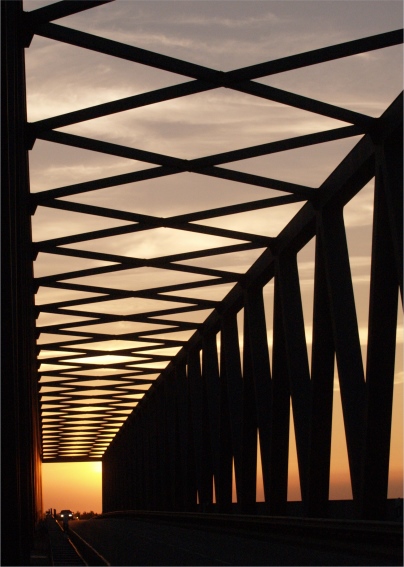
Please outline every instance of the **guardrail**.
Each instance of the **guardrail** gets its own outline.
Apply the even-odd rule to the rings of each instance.
[[[79,535],[76,531],[69,527],[69,537],[73,544],[79,551],[81,555],[84,559],[87,565],[92,566],[110,566],[111,564],[99,553],[85,540]]]

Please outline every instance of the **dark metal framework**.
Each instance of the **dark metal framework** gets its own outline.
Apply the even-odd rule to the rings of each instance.
[[[387,494],[398,297],[402,282],[402,97],[395,100],[379,119],[256,82],[259,78],[402,43],[401,29],[232,71],[222,72],[50,23],[54,20],[106,2],[60,2],[23,15],[23,41],[28,48],[33,34],[188,77],[183,83],[27,124],[25,141],[30,150],[37,139],[140,161],[153,166],[139,171],[43,191],[31,195],[31,215],[40,206],[125,221],[126,225],[34,243],[34,252],[107,262],[102,266],[36,278],[35,287],[88,293],[88,297],[37,305],[36,311],[64,316],[67,322],[37,327],[37,334],[57,335],[58,339],[38,344],[38,351],[58,352],[41,361],[54,365],[50,370],[38,370],[42,413],[43,462],[103,459],[103,511],[123,509],[195,510],[198,502],[208,508],[215,496],[218,508],[227,512],[231,508],[233,463],[238,503],[242,512],[253,513],[256,501],[257,439],[259,435],[265,498],[271,514],[285,514],[287,497],[290,400],[293,412],[301,492],[306,515],[326,517],[329,489],[334,367],[334,357],[337,363],[353,497],[361,517],[383,517]],[[57,128],[210,90],[223,87],[342,121],[348,126],[199,158],[187,160],[61,132]],[[163,218],[75,202],[74,196],[105,188],[175,175],[185,172],[276,190],[281,196]],[[373,239],[366,377],[363,366],[342,208],[374,177],[375,183]],[[316,188],[232,170],[232,162],[355,136],[362,138],[324,182]],[[116,235],[127,235],[160,227],[224,237],[243,243],[147,259],[76,249],[72,245]],[[301,201],[303,207],[275,238],[205,225],[200,221]],[[200,280],[144,289],[121,289],[91,284],[91,276],[147,267],[200,276]],[[296,254],[314,237],[316,245],[312,359],[309,367]],[[261,255],[245,274],[198,266],[198,259],[262,248]],[[112,300],[129,298],[172,302],[174,307],[124,315],[104,311]],[[269,355],[262,288],[271,280],[275,281],[272,362]],[[126,362],[108,362],[97,376],[100,364],[89,359],[107,354],[104,346],[91,346],[112,340],[136,341],[140,346],[118,349],[112,354],[127,357]],[[148,330],[122,334],[94,331],[92,326],[120,321],[154,325]],[[220,303],[197,296],[202,289],[226,283],[234,286]],[[184,322],[181,315],[211,310],[204,323]],[[244,311],[244,346],[241,362],[237,313]],[[194,332],[188,342],[165,336],[186,330]],[[161,373],[149,366],[157,361],[167,365]],[[176,355],[158,354],[168,348],[176,348]],[[72,315],[86,318],[80,322],[69,320]],[[74,282],[88,276],[88,283]],[[220,334],[220,354],[216,345]]]
[[[1,194],[2,216],[1,228],[2,242],[2,279],[1,284],[2,306],[2,369],[1,390],[2,406],[1,413],[2,431],[1,435],[2,479],[1,501],[3,510],[1,560],[2,565],[29,565],[35,524],[42,512],[41,461],[41,429],[38,396],[32,285],[33,280],[29,196],[28,153],[23,143],[26,124],[25,72],[23,50],[18,34],[21,22],[22,7],[20,2],[1,2],[2,84],[2,175]]]

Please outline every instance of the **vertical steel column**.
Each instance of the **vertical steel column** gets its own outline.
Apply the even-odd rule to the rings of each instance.
[[[166,410],[164,386],[164,378],[155,387],[154,400],[156,411],[156,437],[155,441],[156,445],[156,457],[155,470],[157,486],[156,485],[157,495],[155,506],[159,510],[167,510],[167,491],[168,459],[166,443]]]
[[[308,489],[307,479],[309,463],[309,445],[311,401],[310,392],[310,377],[306,344],[303,314],[296,255],[292,253],[278,257],[276,265],[276,275],[279,285],[287,362],[289,377],[295,433],[301,492],[303,502],[307,503]]]
[[[273,332],[272,361],[272,416],[270,445],[269,502],[271,515],[286,515],[286,510],[288,482],[289,439],[290,419],[290,390],[285,339],[285,332],[283,323],[280,287],[279,280],[275,277],[274,289]],[[261,441],[261,453],[263,450],[263,445]],[[266,501],[268,497],[266,492]]]
[[[146,471],[147,467],[146,462],[146,446],[147,442],[145,434],[144,417],[143,412],[141,409],[137,414],[137,439],[138,455],[137,459],[138,473],[137,502],[137,508],[142,510],[146,509],[145,499],[147,491],[146,476]]]
[[[329,495],[331,444],[333,400],[334,367],[335,353],[332,326],[328,297],[322,240],[321,234],[317,235],[316,242],[314,287],[312,358],[311,376],[312,398],[312,408],[310,438],[309,473],[308,479],[309,487],[308,516],[327,517],[327,510]]]
[[[150,479],[150,491],[148,497],[147,504],[148,510],[157,510],[159,503],[161,500],[161,487],[159,475],[159,467],[158,436],[157,412],[156,395],[154,391],[148,402],[147,413],[148,411],[148,431],[150,447],[149,446],[150,456],[150,463],[149,468],[146,472]]]
[[[193,511],[196,506],[196,484],[195,467],[193,447],[192,424],[192,420],[190,410],[190,400],[187,375],[187,370],[185,361],[180,361],[176,366],[175,370],[176,388],[176,400],[178,432],[177,437],[177,452],[178,456],[176,464],[176,509],[182,511]]]
[[[176,470],[176,421],[175,376],[174,372],[172,372],[166,376],[164,384],[165,403],[166,413],[166,440],[167,462],[166,472],[167,476],[166,481],[167,490],[166,499],[166,510],[174,510],[175,496],[175,487],[176,481],[175,476]]]
[[[144,486],[143,499],[144,510],[150,510],[151,508],[152,489],[153,491],[151,469],[152,465],[151,452],[151,430],[150,432],[151,416],[149,410],[150,403],[146,403],[142,408],[142,435],[144,442],[144,453],[143,482]]]
[[[377,174],[379,178],[382,178],[383,187],[386,203],[386,231],[388,223],[392,241],[396,272],[401,292],[401,298],[403,301],[403,131],[402,114],[401,117],[401,122],[391,136],[382,144],[376,146]]]
[[[110,493],[109,489],[110,481],[110,448],[108,452],[104,454],[102,460],[102,512],[104,513],[110,511]]]
[[[399,280],[397,276],[396,263],[397,248],[401,245],[394,245],[394,238],[400,237],[402,242],[402,224],[401,235],[397,233],[400,229],[399,225],[391,220],[392,212],[388,202],[402,202],[402,135],[401,144],[397,142],[397,147],[401,147],[401,161],[386,160],[384,149],[377,152],[374,205],[374,213],[370,297],[366,381],[367,399],[366,436],[363,469],[363,502],[362,517],[369,519],[385,519],[387,498],[394,375]],[[400,173],[389,170],[386,176],[386,161],[388,161],[391,168],[401,171],[401,183],[389,183],[394,179],[398,179]],[[401,213],[393,213],[395,217]]]
[[[201,429],[202,415],[202,387],[200,363],[199,355],[200,353],[198,349],[193,349],[188,355],[188,378],[190,397],[190,409],[192,428],[192,433],[194,449],[194,463],[198,496],[200,505],[203,502],[202,497],[202,474],[201,470],[202,466],[202,433]]]
[[[211,510],[213,499],[213,464],[211,440],[211,434],[209,406],[209,395],[208,386],[206,378],[206,372],[202,369],[201,375],[202,389],[202,421],[200,425],[202,429],[202,477],[203,495],[202,510],[207,511]],[[204,354],[202,350],[202,363],[204,359]]]
[[[176,445],[176,462],[175,485],[175,509],[179,511],[185,511],[187,499],[187,463],[188,441],[188,415],[186,371],[185,362],[179,363],[175,366],[176,424],[177,422]]]
[[[202,377],[206,391],[210,441],[212,468],[215,486],[216,499],[220,490],[218,481],[220,468],[220,383],[216,339],[216,334],[211,333],[203,340],[202,361]]]
[[[113,510],[119,510],[121,507],[121,498],[120,489],[122,481],[120,468],[122,465],[120,458],[120,443],[116,443],[114,449],[113,454],[113,458],[111,462],[112,480],[112,487],[111,485],[112,492],[112,496]],[[121,441],[121,439],[118,440]]]
[[[200,362],[200,349],[195,349],[189,353],[188,360],[188,377],[190,389],[191,401],[192,428],[193,434],[196,477],[199,497],[199,502],[201,510],[205,510],[207,506],[212,505],[212,480],[211,457],[208,445],[208,436],[207,409],[204,403],[204,393]]]
[[[217,490],[216,494],[217,506],[219,512],[230,512],[232,505],[232,466],[233,460],[232,443],[228,394],[229,389],[227,376],[225,350],[223,346],[223,334],[221,334],[220,371],[220,462],[220,467],[218,473],[218,479],[216,485]]]
[[[110,447],[108,454],[103,455],[102,464],[102,496],[103,512],[107,512],[116,509],[116,488],[115,484],[116,470],[116,456],[115,445]]]
[[[141,457],[141,453],[140,449],[141,437],[139,433],[137,414],[134,418],[132,426],[133,428],[132,446],[133,464],[133,476],[132,480],[133,484],[133,502],[132,506],[134,510],[139,509],[139,494],[140,474],[139,476]]]
[[[176,421],[177,425],[176,444],[176,453],[175,490],[175,509],[181,511],[186,511],[192,509],[194,505],[194,469],[189,467],[191,459],[190,455],[191,451],[192,433],[190,425],[189,406],[188,386],[186,365],[184,361],[180,361],[175,367],[176,405]]]
[[[128,460],[127,482],[128,484],[128,495],[126,507],[130,509],[135,509],[136,493],[136,424],[133,420],[127,423],[128,428],[127,433],[128,440],[125,447]]]
[[[244,338],[243,361],[243,380],[242,445],[241,480],[241,491],[238,509],[239,512],[245,514],[251,514],[255,513],[256,495],[257,457],[257,413],[254,387],[252,350],[249,338],[249,333],[248,316],[245,309],[244,314]]]
[[[144,455],[145,450],[144,447],[145,444],[143,432],[141,415],[141,413],[136,415],[136,430],[135,428],[136,444],[135,446],[136,450],[136,510],[144,510],[145,479],[144,478],[145,474]]]
[[[128,453],[126,448],[128,440],[127,435],[127,428],[121,430],[121,435],[118,454],[119,456],[119,460],[117,464],[117,473],[119,480],[117,484],[119,501],[119,509],[122,510],[127,508],[128,485],[127,486],[128,464]]]
[[[222,319],[222,350],[224,357],[224,366],[223,370],[226,374],[228,407],[229,413],[232,448],[234,459],[235,476],[237,497],[237,501],[241,502],[242,454],[242,435],[243,387],[240,358],[240,354],[237,323],[237,313],[226,314]]]
[[[35,354],[35,326],[33,286],[28,157],[25,145],[26,115],[25,65],[23,41],[24,29],[22,1],[1,2],[2,22],[2,158],[3,164],[2,191],[2,318],[4,330],[2,337],[2,481],[2,509],[11,511],[2,527],[2,563],[10,565],[29,565],[35,523],[42,514],[41,487],[41,447]]]
[[[130,464],[130,443],[129,428],[124,428],[122,439],[120,446],[120,451],[119,474],[120,482],[118,482],[120,490],[120,510],[128,509],[129,507],[131,491]]]
[[[272,404],[271,376],[263,295],[263,291],[260,287],[250,289],[245,293],[244,318],[245,327],[244,336],[244,391],[246,396],[248,389],[248,384],[251,378],[252,391],[254,406],[249,409],[254,414],[249,418],[248,413],[244,411],[244,431],[248,430],[247,421],[251,418],[250,433],[251,437],[250,442],[253,446],[251,450],[251,458],[255,463],[254,476],[254,495],[256,488],[256,456],[257,444],[256,434],[257,424],[260,435],[260,444],[265,501],[269,503],[269,487],[271,435]],[[242,451],[245,452],[245,440]],[[245,410],[247,400],[245,400]],[[252,477],[249,482],[253,482]]]
[[[201,477],[202,455],[202,438],[200,426],[202,414],[201,386],[202,388],[199,355],[199,350],[194,350],[188,354],[187,377],[189,388],[190,412],[190,424],[192,435],[193,455],[194,459],[193,466],[195,470],[195,477],[199,503],[201,503],[201,486],[202,482]]]
[[[324,211],[318,217],[320,235],[322,239],[328,289],[330,301],[330,310],[333,322],[334,339],[337,361],[349,463],[351,478],[353,497],[358,504],[361,494],[362,459],[364,439],[365,395],[365,385],[355,305],[342,209],[336,208]]]

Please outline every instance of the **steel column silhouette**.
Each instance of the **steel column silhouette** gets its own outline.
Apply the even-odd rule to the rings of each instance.
[[[29,565],[35,526],[42,514],[41,469],[41,442],[40,415],[37,384],[37,369],[35,337],[35,325],[29,183],[28,153],[24,145],[26,120],[26,91],[22,20],[23,16],[22,1],[1,3],[2,27],[2,189],[2,351],[2,496],[1,500],[4,514],[2,525],[2,563],[9,565]]]

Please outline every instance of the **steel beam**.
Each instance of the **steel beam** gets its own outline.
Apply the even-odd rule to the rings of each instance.
[[[260,436],[261,454],[266,456],[263,462],[263,473],[264,483],[267,477],[269,481],[264,484],[266,502],[269,501],[270,513],[274,515],[286,515],[286,508],[288,488],[289,441],[290,419],[290,384],[287,363],[287,353],[281,301],[280,284],[279,280],[275,277],[274,288],[273,329],[272,364],[272,417],[270,427],[270,453],[266,457],[267,448]]]
[[[237,498],[238,503],[242,500],[242,490],[241,486],[242,472],[242,427],[243,405],[243,384],[242,379],[238,330],[236,313],[230,313],[222,318],[221,342],[221,347],[223,354],[222,360],[224,369],[221,364],[221,376],[225,372],[227,387],[227,396],[231,437],[232,455],[233,453]]]
[[[242,433],[242,450],[241,473],[241,496],[238,509],[241,513],[250,514],[255,513],[256,493],[257,467],[257,412],[254,388],[253,365],[253,357],[250,339],[248,335],[250,331],[249,320],[249,314],[244,307],[244,339],[243,362],[243,384]]]
[[[306,504],[308,497],[309,445],[311,404],[310,385],[310,376],[307,352],[304,322],[296,254],[284,254],[277,259],[276,278],[278,285],[282,316],[286,356],[290,387],[295,433],[301,492],[302,499]]]
[[[389,164],[392,170],[386,168],[385,149],[378,153],[375,184],[373,234],[369,318],[366,375],[366,392],[367,396],[366,417],[366,432],[362,474],[363,476],[362,517],[366,519],[381,519],[385,517],[387,500],[394,377],[397,322],[398,294],[399,284],[397,266],[397,250],[402,244],[402,226],[397,221],[403,210],[393,211],[391,205],[402,198],[402,185],[388,186],[388,179],[394,176],[394,169],[398,169],[399,162]],[[401,241],[395,245],[394,241],[401,227]]]
[[[220,438],[220,464],[216,486],[216,498],[219,512],[230,512],[232,504],[232,486],[233,456],[230,417],[228,394],[228,377],[226,367],[226,357],[223,342],[223,335],[221,332],[220,336],[221,340],[220,355]]]
[[[268,348],[267,329],[263,293],[262,287],[251,287],[245,292],[244,313],[245,330],[244,335],[244,351],[245,355],[244,372],[244,382],[247,393],[249,389],[246,379],[249,375],[252,383],[253,405],[250,410],[253,414],[250,435],[250,443],[254,444],[251,450],[251,459],[256,461],[257,441],[257,428],[258,426],[262,468],[262,475],[266,502],[270,502],[270,493],[271,443],[272,433],[271,428],[273,417],[273,406],[271,373]],[[246,420],[248,414],[245,409],[244,414]],[[256,477],[254,477],[254,494],[255,490]],[[253,436],[253,427],[256,428]]]
[[[220,382],[216,336],[214,332],[204,338],[202,354],[202,375],[206,397],[206,402],[208,417],[208,422],[212,473],[214,478],[215,494],[217,495],[220,490],[218,487],[218,482],[220,470],[220,429],[221,425],[220,404]]]
[[[323,210],[318,219],[323,248],[325,269],[329,298],[329,302],[332,319],[342,405],[353,496],[354,500],[359,504],[361,495],[361,467],[364,442],[365,393],[365,384],[355,304],[342,208],[336,208]]]
[[[324,254],[321,233],[316,236],[314,287],[313,329],[312,344],[311,385],[311,411],[308,486],[308,516],[326,517],[329,497],[331,446],[335,351],[332,326],[332,319],[329,305],[324,262]]]

